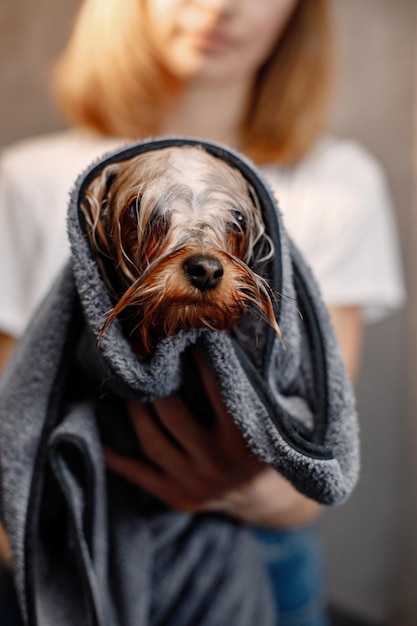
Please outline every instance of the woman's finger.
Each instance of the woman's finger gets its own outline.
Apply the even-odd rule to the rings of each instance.
[[[148,492],[169,506],[184,511],[195,511],[202,504],[202,500],[192,495],[184,489],[163,471],[144,462],[132,459],[119,455],[109,448],[104,448],[104,455],[107,468],[137,486]]]
[[[132,423],[139,441],[142,450],[147,458],[155,465],[166,472],[168,475],[182,483],[185,482],[190,475],[190,470],[187,450],[181,446],[181,442],[169,432],[159,423],[159,419],[154,412],[149,406],[133,402],[128,402],[128,408]],[[171,412],[169,404],[168,411]]]
[[[188,454],[195,459],[197,463],[203,464],[207,460],[212,460],[213,452],[216,456],[213,444],[213,438],[211,430],[199,423],[198,415],[193,415],[184,402],[178,394],[172,394],[169,396],[161,398],[154,401],[153,406],[162,425]]]
[[[206,432],[196,423],[196,419],[188,410],[180,398],[173,396],[156,401],[158,417],[147,406],[145,411],[142,406],[131,402],[128,407],[132,416],[132,422],[145,455],[149,460],[164,472],[169,479],[177,484],[196,501],[200,502],[219,494],[227,483],[229,466],[225,461],[222,451],[217,449]],[[173,430],[174,435],[163,426],[168,423]]]
[[[259,462],[250,450],[242,434],[229,413],[224,403],[212,372],[206,360],[200,350],[196,349],[194,353],[194,357],[197,365],[208,397],[217,417],[217,421],[215,430],[217,439],[221,441],[224,448],[227,452],[230,460],[241,461],[245,461],[249,464],[258,464]]]

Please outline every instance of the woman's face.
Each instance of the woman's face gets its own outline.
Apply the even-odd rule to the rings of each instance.
[[[170,69],[176,75],[185,79],[221,80],[228,81],[243,77],[252,77],[270,54],[285,26],[290,15],[298,0],[146,0],[149,23],[156,46]]]

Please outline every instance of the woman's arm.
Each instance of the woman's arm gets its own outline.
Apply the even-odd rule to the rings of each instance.
[[[113,451],[107,451],[107,462],[109,467],[145,489],[175,508],[190,510],[216,510],[229,513],[250,524],[278,528],[288,527],[309,522],[317,516],[321,509],[320,505],[299,493],[278,473],[263,464],[251,454],[237,428],[225,409],[209,369],[200,354],[198,358],[200,370],[210,399],[218,415],[218,421],[214,434],[200,426],[177,396],[157,401],[152,410],[144,405],[130,404],[132,420],[141,443],[150,459],[155,463],[154,467],[117,456]],[[353,378],[357,375],[361,350],[363,322],[360,307],[331,307],[330,312],[332,319],[349,374]],[[4,366],[15,344],[15,339],[0,332],[0,369]],[[167,436],[167,430],[174,438]]]
[[[227,413],[208,367],[201,355],[196,355],[197,361],[208,394],[218,418],[214,428],[207,430],[191,415],[178,395],[156,401],[152,407],[135,403],[130,404],[130,414],[140,443],[152,465],[122,457],[110,450],[106,451],[107,464],[109,468],[150,492],[174,508],[193,511],[209,510],[225,512],[236,517],[249,524],[273,528],[287,528],[310,522],[320,513],[321,505],[297,492],[293,486],[275,471],[261,463],[250,451],[232,419]],[[361,309],[357,307],[333,307],[330,312],[349,374],[353,377],[357,374],[362,340],[362,320]]]
[[[356,381],[359,371],[363,340],[363,331],[364,325],[362,308],[353,306],[345,307],[329,307],[329,311],[338,341],[343,359],[348,373],[352,381]]]

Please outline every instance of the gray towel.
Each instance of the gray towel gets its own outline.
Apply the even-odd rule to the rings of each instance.
[[[223,516],[178,514],[114,476],[105,475],[100,439],[129,441],[129,434],[118,437],[130,426],[123,411],[124,398],[148,401],[187,386],[188,369],[184,364],[188,348],[198,342],[213,370],[225,404],[254,453],[289,479],[299,491],[327,505],[341,502],[350,494],[358,475],[358,428],[352,392],[337,346],[329,318],[309,268],[285,232],[273,194],[250,162],[221,146],[193,140],[169,139],[135,144],[111,154],[93,164],[77,181],[70,201],[68,225],[72,259],[37,312],[13,355],[0,386],[0,467],[2,517],[11,539],[15,577],[23,615],[30,626],[65,626],[85,624],[120,626],[212,626],[226,624],[268,626],[275,622],[270,591],[252,538],[245,528]],[[136,360],[117,320],[109,327],[97,347],[96,339],[111,302],[91,254],[80,214],[80,202],[89,183],[109,163],[123,161],[146,151],[182,144],[197,144],[240,170],[258,195],[267,229],[275,247],[275,257],[262,268],[276,294],[276,314],[284,339],[283,343],[266,323],[255,323],[249,314],[236,334],[203,329],[184,331],[160,343],[149,361]]]

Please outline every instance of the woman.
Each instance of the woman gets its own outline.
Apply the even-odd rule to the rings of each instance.
[[[35,307],[68,255],[65,230],[66,196],[77,174],[95,157],[129,139],[167,135],[194,136],[227,144],[253,158],[276,191],[288,230],[314,269],[332,316],[350,376],[357,374],[364,319],[375,320],[400,304],[403,294],[390,203],[379,167],[358,145],[329,138],[319,139],[326,107],[330,76],[331,30],[327,0],[125,0],[85,0],[68,46],[57,67],[55,89],[63,110],[75,129],[55,136],[29,141],[4,151],[0,175],[0,213],[2,293],[0,297],[1,356],[4,361]],[[184,452],[180,468],[174,457],[171,443],[155,422],[149,407],[130,404],[130,413],[140,441],[151,438],[166,460],[163,467],[157,458],[156,469],[107,452],[107,466],[176,508],[190,510],[219,510],[270,532],[258,531],[276,589],[280,625],[288,618],[309,626],[324,625],[318,552],[315,531],[310,525],[319,515],[320,506],[303,496],[275,472],[250,458],[240,436],[231,425],[218,440],[216,449],[204,437],[178,397],[159,400],[153,408],[163,421],[166,414],[175,420]],[[207,374],[207,384],[216,410],[227,420],[224,408],[219,405],[214,383]],[[228,480],[237,463],[242,470],[238,479]]]

